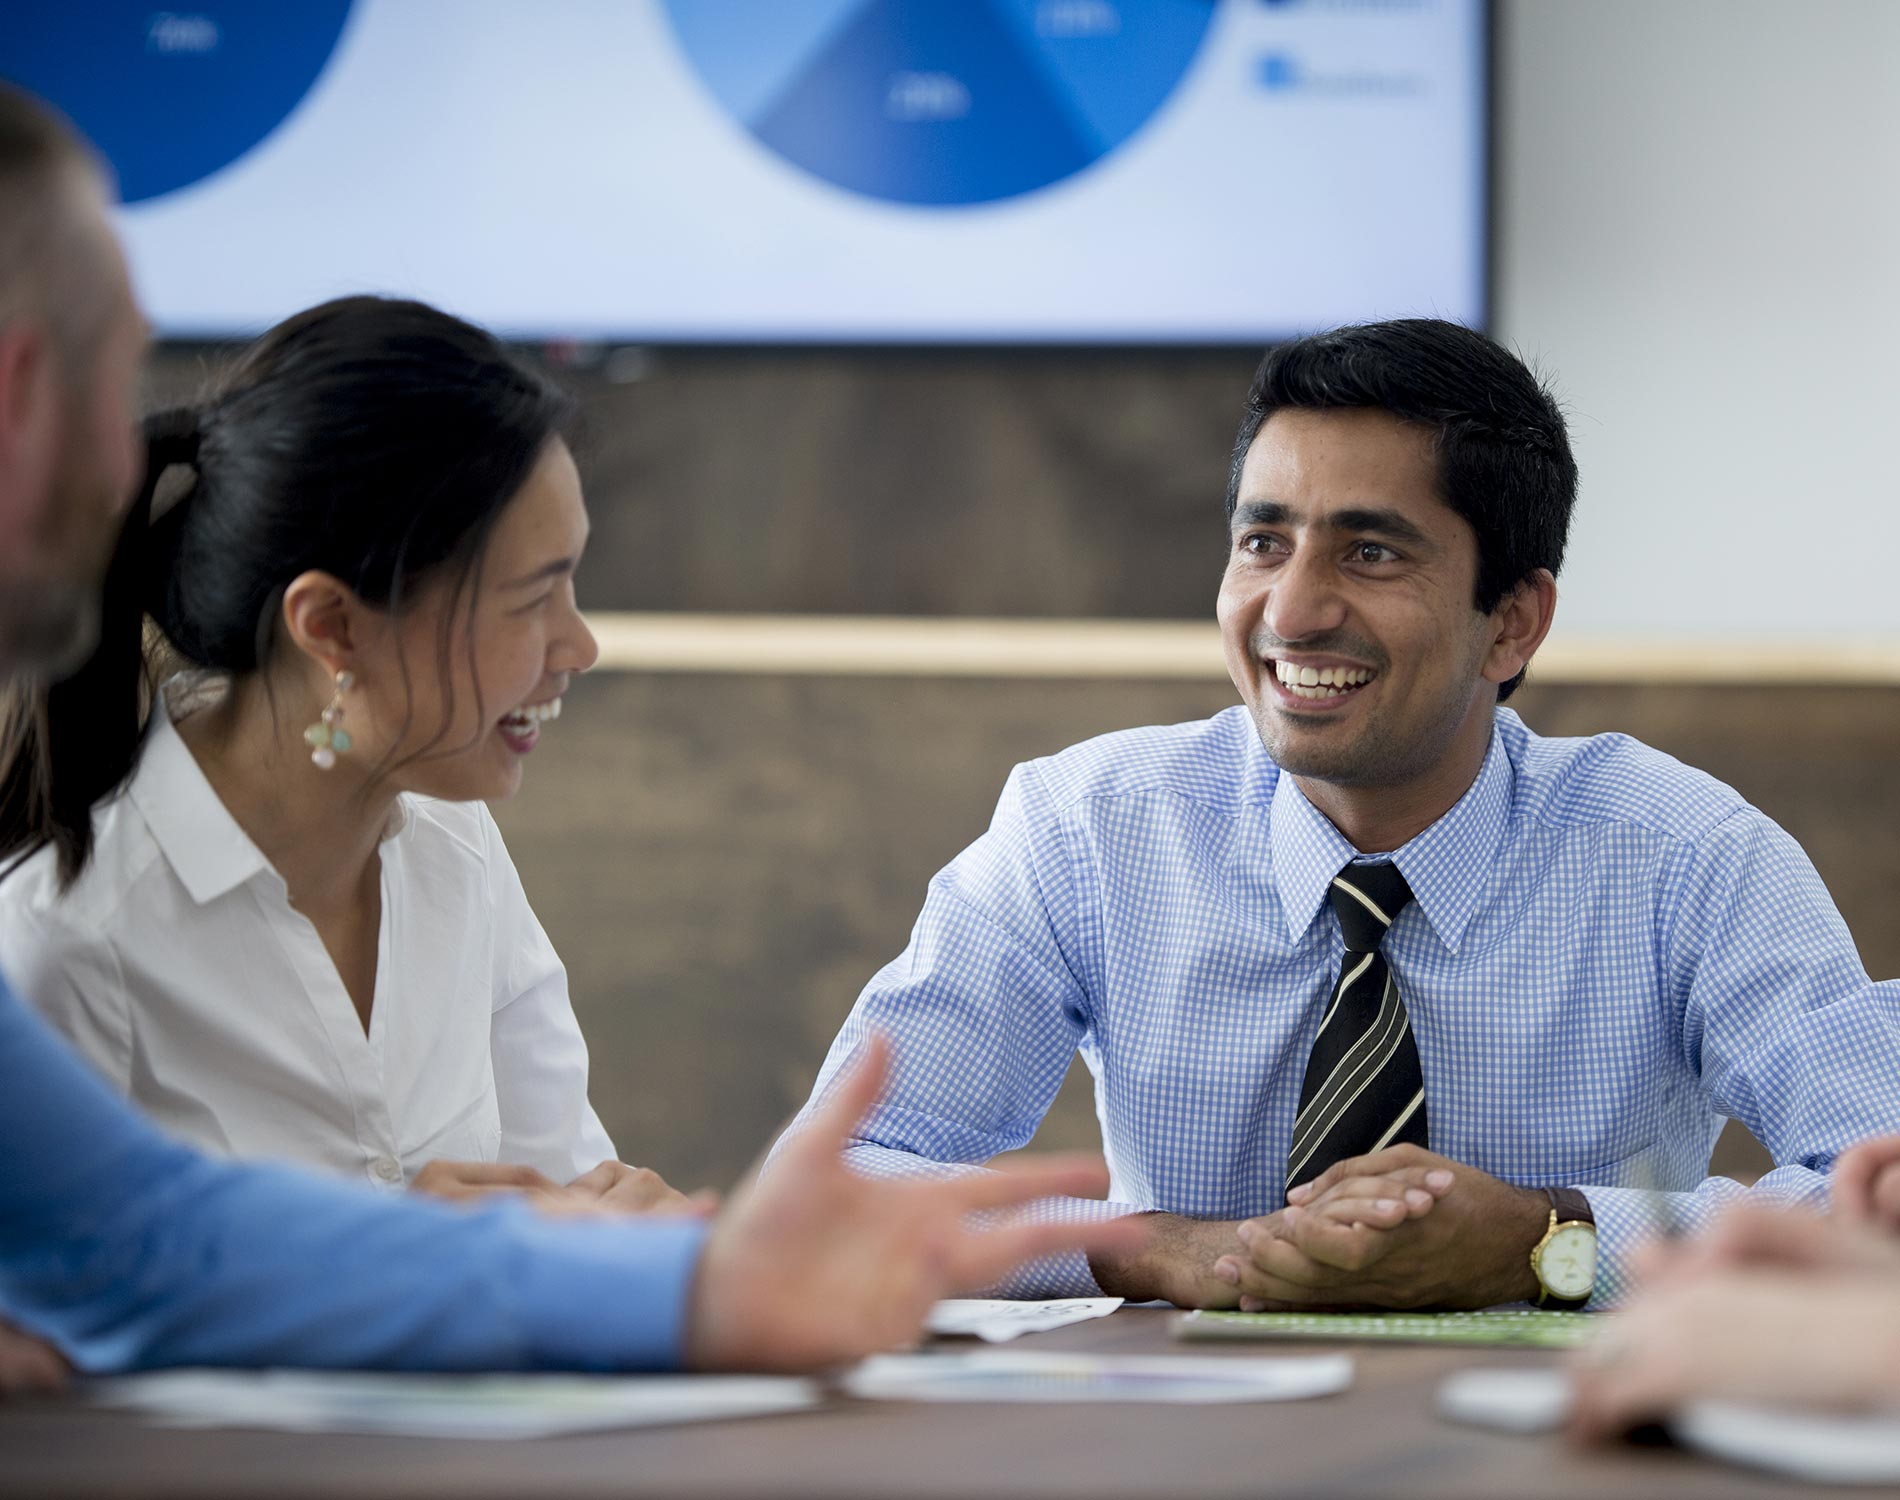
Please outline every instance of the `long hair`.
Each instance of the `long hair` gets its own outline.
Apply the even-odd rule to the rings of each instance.
[[[153,650],[169,650],[183,665],[235,677],[262,670],[272,657],[286,585],[309,569],[332,573],[371,606],[399,613],[422,583],[445,574],[454,584],[438,648],[445,700],[453,705],[452,630],[458,607],[479,585],[479,565],[498,516],[571,414],[572,399],[478,328],[418,302],[354,296],[301,312],[264,335],[203,403],[146,419],[147,469],[108,566],[98,650],[74,675],[55,685],[16,683],[0,711],[0,856],[9,871],[48,844],[56,848],[62,888],[79,878],[92,854],[92,809],[124,786],[136,768],[152,694]],[[191,482],[154,520],[154,500],[166,473],[183,468]]]

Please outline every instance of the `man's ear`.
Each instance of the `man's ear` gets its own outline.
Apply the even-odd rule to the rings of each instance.
[[[320,570],[310,570],[297,576],[285,589],[281,615],[287,639],[303,654],[318,664],[331,677],[344,670],[356,671],[363,644],[365,607],[353,590],[333,575]]]
[[[46,327],[30,318],[0,320],[0,463],[18,464],[23,450],[40,441],[49,416],[53,389],[52,348]]]
[[[1545,638],[1554,619],[1558,591],[1551,571],[1539,568],[1518,583],[1501,601],[1489,617],[1492,638],[1481,672],[1483,679],[1502,686],[1526,667]]]

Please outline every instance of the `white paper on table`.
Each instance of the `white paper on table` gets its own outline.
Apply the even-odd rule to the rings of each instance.
[[[984,1350],[967,1353],[882,1356],[868,1360],[842,1378],[842,1389],[862,1399],[967,1402],[1135,1402],[1195,1404],[1296,1400],[1335,1394],[1350,1388],[1354,1371],[1351,1356],[1337,1355],[1237,1359],[1194,1357],[1136,1357]]]
[[[1024,1334],[1045,1331],[1109,1315],[1123,1304],[1122,1298],[1067,1298],[1041,1301],[1020,1301],[985,1299],[953,1299],[937,1302],[930,1312],[926,1325],[928,1332],[943,1336],[973,1336],[990,1343],[1008,1342]]]
[[[1573,1387],[1568,1372],[1558,1369],[1479,1368],[1456,1372],[1441,1383],[1437,1395],[1437,1411],[1448,1420],[1517,1434],[1535,1434],[1556,1431],[1568,1421],[1573,1402]]]
[[[608,1377],[553,1375],[449,1376],[345,1372],[181,1370],[89,1383],[85,1394],[95,1403],[135,1412],[161,1425],[179,1427],[240,1427],[312,1432],[349,1432],[449,1438],[531,1438],[576,1432],[711,1420],[800,1410],[816,1406],[822,1398],[818,1386],[804,1379],[707,1376],[677,1377]]]
[[[1900,1484],[1900,1414],[1835,1415],[1724,1402],[1698,1402],[1687,1407],[1667,1424],[1678,1443],[1703,1454],[1785,1476],[1816,1482],[1848,1484]]]

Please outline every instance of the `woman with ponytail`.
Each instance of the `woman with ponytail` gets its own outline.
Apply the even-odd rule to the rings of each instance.
[[[563,1205],[678,1210],[687,1202],[653,1175],[622,1166],[587,1099],[587,1059],[559,961],[531,910],[484,800],[510,796],[569,679],[597,658],[572,590],[588,522],[564,430],[569,398],[478,329],[416,302],[353,297],[308,310],[266,334],[203,405],[148,420],[148,472],[109,567],[98,649],[83,670],[52,688],[15,687],[0,725],[0,969],[116,1086],[177,1135],[215,1153],[295,1159],[393,1189],[406,1185],[454,1197],[521,1188]]]

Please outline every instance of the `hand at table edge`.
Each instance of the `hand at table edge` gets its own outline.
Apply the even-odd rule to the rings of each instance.
[[[1243,1252],[1222,1262],[1222,1273],[1235,1275],[1243,1311],[1331,1308],[1478,1308],[1535,1298],[1541,1290],[1529,1263],[1531,1253],[1549,1226],[1549,1203],[1542,1191],[1511,1185],[1474,1168],[1414,1146],[1404,1145],[1336,1163],[1307,1186],[1294,1189],[1287,1209],[1239,1225]],[[1390,1205],[1378,1223],[1363,1209],[1367,1192]]]

